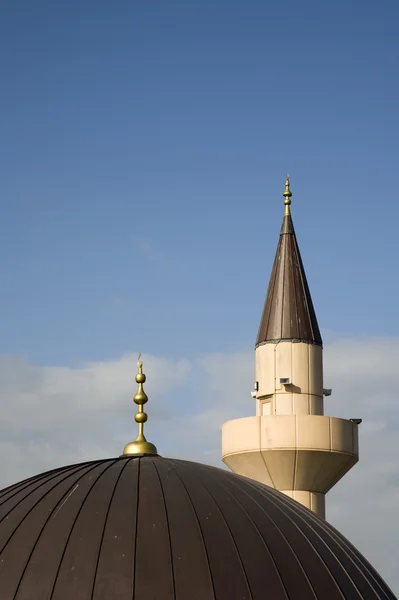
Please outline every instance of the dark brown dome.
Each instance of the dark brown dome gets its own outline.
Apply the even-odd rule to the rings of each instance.
[[[239,600],[376,599],[395,598],[376,572],[348,541],[324,521],[279,492],[223,470],[199,464],[156,457],[126,457],[74,465],[45,473],[0,491],[0,600]]]

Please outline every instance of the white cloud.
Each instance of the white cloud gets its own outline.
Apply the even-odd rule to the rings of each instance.
[[[55,467],[66,463],[119,454],[125,444],[135,433],[133,416],[136,411],[132,399],[137,385],[134,381],[137,358],[136,354],[113,361],[90,363],[80,368],[33,366],[20,359],[5,357],[0,358],[0,403],[1,409],[0,432],[0,445],[4,450],[2,455],[8,457],[7,463],[0,467],[0,487],[41,470]],[[191,367],[188,361],[181,360],[172,363],[168,359],[146,356],[146,369],[149,380],[146,387],[148,394],[158,398],[151,406],[151,416],[154,423],[171,419],[175,411],[163,400],[170,391],[178,389],[183,383]]]
[[[61,465],[120,454],[125,443],[135,438],[134,405],[131,400],[136,388],[134,378],[137,355],[132,354],[113,361],[90,363],[79,368],[34,366],[18,358],[0,357],[0,451],[3,458],[0,468],[0,487],[33,474]],[[360,430],[360,461],[329,494],[327,502],[328,519],[359,548],[394,589],[399,590],[399,575],[397,571],[397,543],[399,537],[399,416],[394,379],[399,348],[399,340],[391,339],[334,340],[325,350],[325,386],[333,388],[333,395],[326,400],[326,413],[337,416],[364,418]],[[147,408],[150,418],[146,427],[148,439],[157,444],[161,455],[179,457],[220,466],[220,432],[222,423],[230,419],[254,414],[255,406],[250,394],[254,378],[254,357],[251,351],[233,354],[215,354],[200,357],[193,362],[149,356],[145,356],[146,390],[150,398]]]
[[[360,426],[360,461],[328,495],[328,515],[330,522],[344,533],[365,555],[395,590],[399,590],[398,558],[397,541],[399,537],[399,409],[395,382],[399,352],[399,341],[394,339],[359,340],[338,341],[325,349],[325,374],[333,388],[333,394],[327,406],[328,412],[338,416],[363,418],[363,422]]]

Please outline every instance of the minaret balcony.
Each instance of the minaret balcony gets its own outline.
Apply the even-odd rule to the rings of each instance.
[[[333,417],[317,415],[287,414],[249,417],[226,422],[222,429],[222,456],[224,463],[236,473],[253,479],[280,490],[304,490],[325,494],[358,462],[358,425],[353,421]]]

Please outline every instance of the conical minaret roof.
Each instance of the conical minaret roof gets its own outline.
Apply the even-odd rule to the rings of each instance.
[[[257,338],[256,346],[266,343],[281,341],[295,341],[313,344],[322,346],[322,340],[296,237],[290,210],[291,196],[289,177],[287,176],[284,193],[285,201],[285,212],[272,271]]]

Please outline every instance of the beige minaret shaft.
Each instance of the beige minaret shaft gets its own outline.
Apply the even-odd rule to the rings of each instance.
[[[354,421],[324,416],[324,395],[329,392],[323,389],[322,341],[293,225],[290,208],[291,194],[288,176],[284,193],[285,212],[275,259],[258,334],[255,352],[256,368],[255,390],[252,395],[256,398],[256,416],[230,421],[222,426],[222,460],[235,472],[271,486],[285,493],[324,518],[325,514],[325,495],[358,460],[358,426]]]

